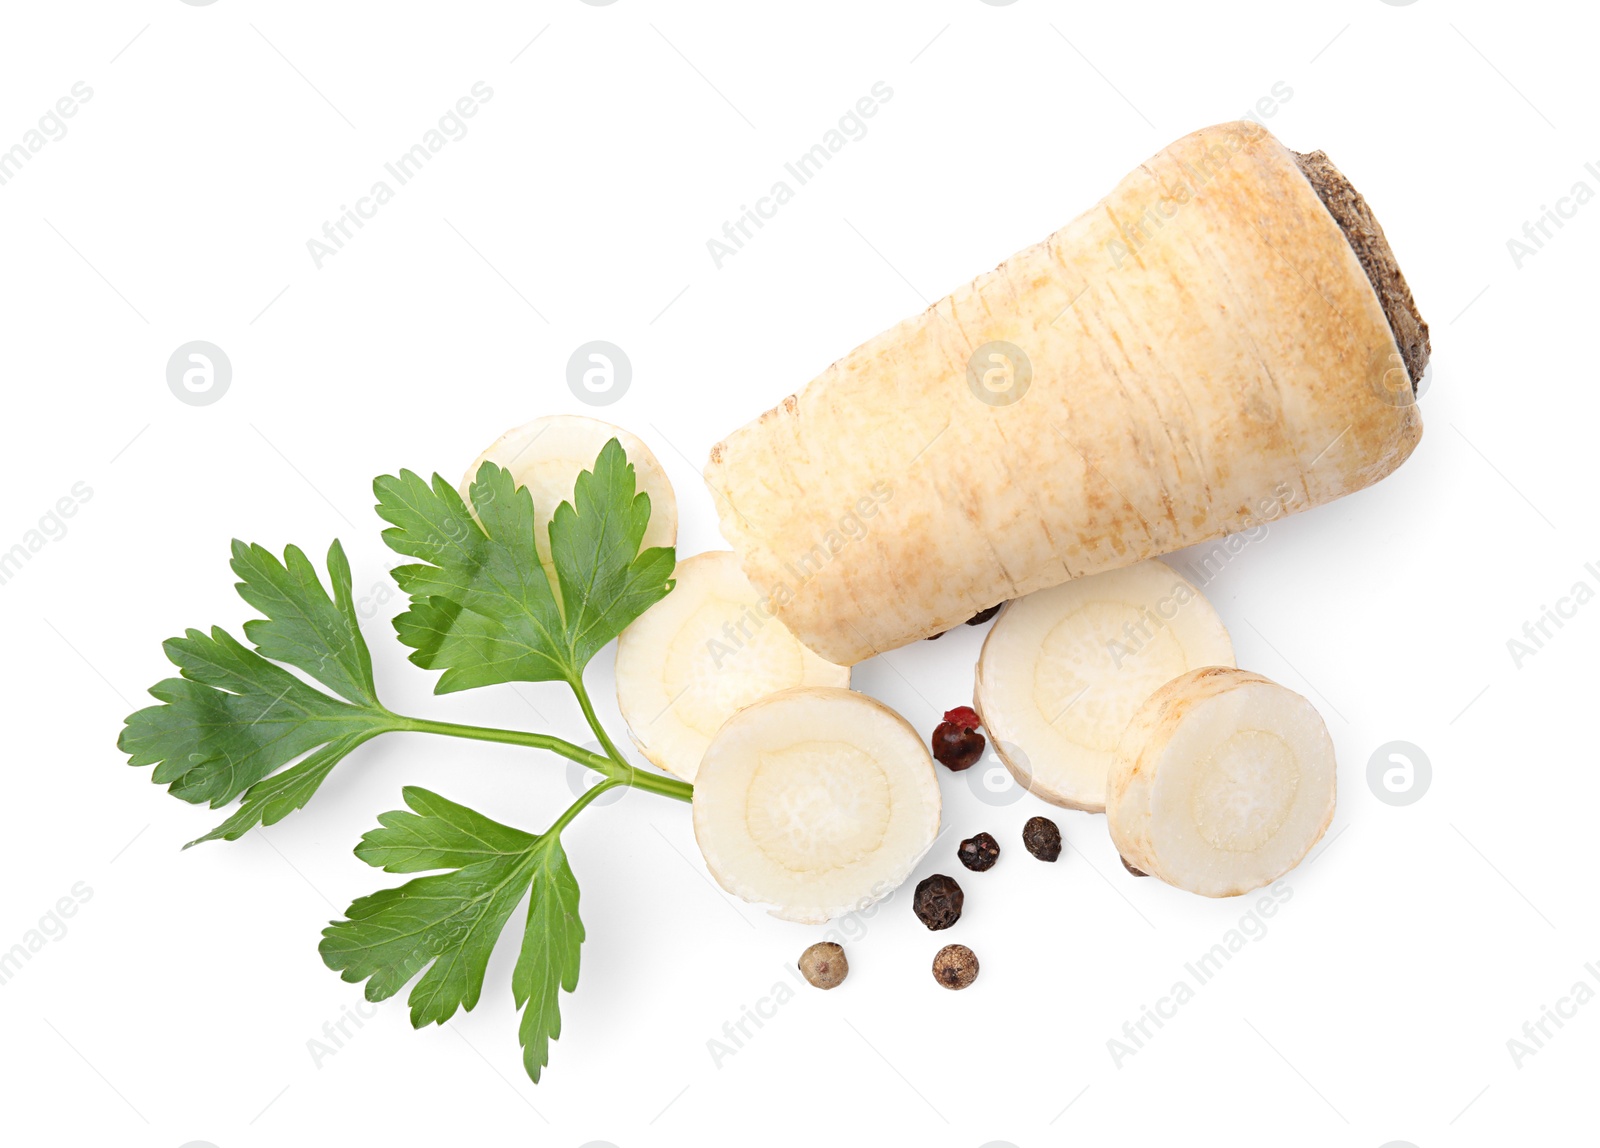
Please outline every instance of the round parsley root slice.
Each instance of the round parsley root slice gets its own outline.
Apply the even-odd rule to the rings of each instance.
[[[1215,610],[1193,585],[1163,562],[1149,560],[1126,568],[1080,578],[1006,604],[984,644],[977,668],[974,699],[997,753],[1019,783],[1052,804],[1094,812],[1105,810],[1107,776],[1122,730],[1142,702],[1163,683],[1197,666],[1234,665],[1232,642]]]
[[[684,559],[675,568],[676,588],[629,626],[619,640],[616,657],[617,698],[635,744],[651,762],[685,780],[695,781],[702,757],[714,734],[733,713],[769,694],[800,686],[849,687],[850,670],[825,661],[801,644],[771,612],[742,571],[732,551],[715,551]]]
[[[634,470],[637,489],[650,495],[651,513],[641,548],[674,546],[677,533],[677,510],[674,492],[663,468],[647,446],[631,432],[586,416],[558,415],[539,418],[504,433],[470,465],[459,488],[470,507],[468,490],[483,462],[493,462],[510,472],[516,484],[529,488],[535,507],[535,546],[559,599],[550,551],[549,526],[558,505],[573,498],[577,477],[583,470],[592,469],[602,448],[612,438],[617,438]]]
[[[1333,745],[1321,716],[1305,698],[1259,675],[1233,668],[1211,667],[1188,672],[1161,687],[1140,707],[1121,738],[1109,783],[1107,813],[1112,840],[1129,865],[1181,888],[1210,897],[1234,896],[1270,884],[1299,863],[1328,828],[1335,808],[1335,759]]]
[[[703,755],[694,787],[693,816],[696,837],[710,872],[725,890],[745,900],[769,904],[774,917],[817,924],[872,904],[902,884],[931,846],[939,831],[941,800],[932,758],[919,733],[893,710],[864,695],[839,688],[803,687],[771,695],[737,712],[721,727]]]

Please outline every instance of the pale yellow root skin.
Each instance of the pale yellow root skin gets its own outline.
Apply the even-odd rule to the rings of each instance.
[[[1320,716],[1306,699],[1260,675],[1229,667],[1208,667],[1189,672],[1163,685],[1140,707],[1124,731],[1108,778],[1106,811],[1112,842],[1129,865],[1175,886],[1210,897],[1236,896],[1272,883],[1300,863],[1330,825],[1336,804],[1334,748]]]
[[[771,594],[783,622],[824,659],[844,666],[947,629],[990,606],[1075,577],[1131,564],[1349,494],[1384,478],[1410,454],[1421,434],[1420,416],[1383,381],[1400,354],[1381,304],[1349,243],[1288,151],[1264,127],[1243,121],[1193,132],[1138,167],[1103,202],[1042,242],[843,357],[799,392],[713,447],[705,475],[719,506],[722,527],[757,590]],[[1031,388],[1011,406],[980,402],[967,382],[969,358],[992,340],[1016,344],[1032,363]]]

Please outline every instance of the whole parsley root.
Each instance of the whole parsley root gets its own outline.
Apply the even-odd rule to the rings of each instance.
[[[482,462],[464,497],[444,479],[403,472],[374,481],[386,544],[413,561],[390,571],[411,603],[393,622],[415,665],[441,673],[435,693],[520,681],[564,681],[571,688],[603,752],[597,753],[552,735],[401,716],[380,702],[343,547],[335,540],[327,555],[327,586],[303,551],[291,544],[280,559],[265,548],[234,541],[232,563],[240,596],[263,616],[244,623],[245,645],[221,628],[190,630],[164,647],[180,674],[150,688],[159,703],[129,715],[118,742],[133,766],[155,766],[152,779],[186,802],[239,807],[200,841],[236,839],[305,807],[334,768],[367,741],[389,732],[418,732],[521,746],[551,752],[598,772],[600,779],[539,834],[513,828],[422,788],[403,788],[404,809],[383,813],[355,850],[360,860],[392,874],[428,874],[358,899],[322,933],[320,956],[349,983],[365,982],[368,1001],[386,1000],[415,980],[409,999],[411,1024],[441,1023],[478,1003],[494,944],[525,897],[529,903],[511,981],[524,1069],[536,1083],[560,1028],[560,993],[576,989],[583,936],[577,881],[561,845],[561,832],[589,803],[623,785],[690,802],[691,785],[636,768],[621,755],[596,716],[582,679],[590,658],[672,588],[673,549],[646,545],[652,508],[617,437],[604,440],[590,468],[566,456],[555,465],[539,451],[571,439],[562,432],[533,436],[518,464],[568,494],[558,505],[536,504],[531,491],[493,461]],[[535,545],[547,533],[548,552]]]
[[[1205,128],[1177,140],[1132,170],[1105,198],[1067,225],[838,359],[811,382],[713,447],[705,473],[728,537],[753,584],[795,589],[775,604],[778,617],[804,643],[831,663],[850,665],[960,624],[976,602],[997,602],[1252,528],[1274,515],[1317,506],[1380,481],[1410,455],[1422,432],[1412,388],[1428,359],[1428,337],[1383,232],[1360,197],[1324,157],[1295,155],[1259,124],[1243,121]],[[785,571],[816,539],[824,513],[870,507],[866,542],[834,548],[801,582]],[[1287,478],[1294,499],[1273,498]]]

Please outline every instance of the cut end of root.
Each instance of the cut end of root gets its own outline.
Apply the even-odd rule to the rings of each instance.
[[[1348,240],[1380,301],[1415,391],[1427,366],[1431,351],[1428,326],[1421,316],[1406,281],[1382,229],[1366,201],[1322,151],[1295,153],[1296,163]]]
[[[1273,883],[1300,862],[1326,830],[1336,805],[1334,746],[1319,715],[1305,698],[1256,674],[1234,668],[1186,673],[1152,695],[1131,721],[1119,748],[1107,807],[1109,829],[1125,865],[1192,892],[1214,897],[1236,896]]]
[[[897,714],[873,699],[838,687],[803,687],[775,693],[738,711],[716,732],[701,761],[694,789],[693,814],[696,837],[710,873],[724,889],[746,900],[769,904],[778,918],[815,924],[872,905],[902,883],[938,837],[940,794],[932,760],[918,733]]]

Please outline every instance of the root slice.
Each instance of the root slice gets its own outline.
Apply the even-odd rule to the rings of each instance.
[[[938,835],[941,800],[932,760],[919,734],[900,716],[872,698],[844,689],[808,686],[771,695],[739,711],[720,728],[701,760],[693,801],[694,832],[710,872],[723,888],[744,900],[769,904],[774,917],[817,924],[874,903],[905,881]]]
[[[850,669],[826,662],[800,643],[770,612],[729,551],[714,551],[688,558],[676,565],[674,591],[629,626],[620,637],[615,661],[618,704],[635,744],[651,762],[686,780],[695,781],[702,756],[715,733],[737,710],[775,692],[802,686],[849,687]]]
[[[1194,585],[1164,563],[1155,560],[1068,582],[1007,604],[986,640],[977,669],[974,700],[998,753],[1019,783],[1052,804],[1095,812],[1105,809],[1106,780],[1121,733],[1144,699],[1165,682],[1197,666],[1234,664],[1231,641],[1215,610]]]
[[[677,533],[677,510],[674,492],[663,468],[647,446],[630,432],[596,419],[571,414],[541,417],[504,433],[471,463],[459,488],[470,507],[468,490],[483,462],[493,462],[510,472],[516,484],[529,488],[535,506],[535,546],[559,601],[560,591],[554,576],[548,528],[559,503],[572,500],[579,472],[592,468],[603,446],[615,436],[635,470],[637,489],[649,495],[651,503],[650,519],[641,548],[674,546]]]
[[[1334,747],[1321,717],[1305,698],[1259,675],[1233,668],[1210,667],[1183,674],[1156,691],[1138,710],[1121,739],[1110,777],[1107,811],[1112,840],[1128,865],[1183,889],[1211,897],[1235,896],[1269,884],[1300,863],[1331,823],[1335,804]]]

